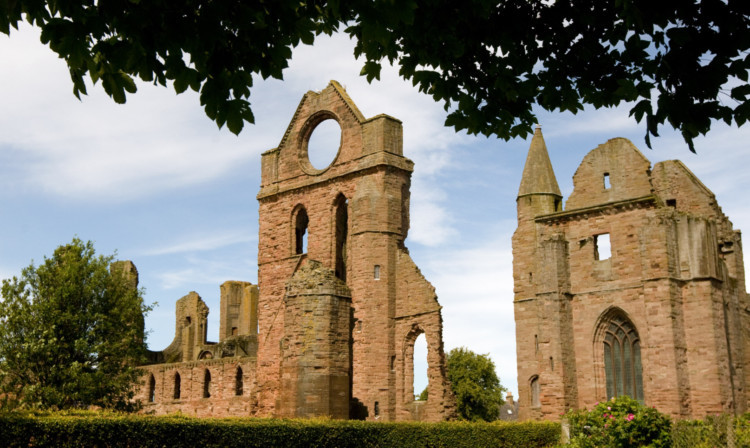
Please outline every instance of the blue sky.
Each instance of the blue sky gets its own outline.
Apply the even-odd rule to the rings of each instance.
[[[384,67],[381,81],[368,84],[359,74],[362,62],[352,56],[353,44],[346,36],[320,37],[313,46],[298,47],[283,80],[257,81],[250,98],[257,122],[237,136],[217,127],[204,114],[196,94],[175,95],[174,90],[142,83],[125,105],[116,105],[96,85],[81,102],[74,98],[65,63],[40,44],[37,31],[26,26],[9,37],[0,33],[0,211],[0,278],[16,275],[32,260],[38,261],[74,237],[94,241],[97,252],[132,260],[137,266],[147,302],[159,302],[146,319],[149,346],[156,351],[166,347],[174,335],[174,302],[194,289],[210,307],[208,339],[218,340],[219,285],[226,280],[257,281],[258,192],[260,180],[260,153],[277,145],[305,91],[323,89],[332,78],[340,82],[367,118],[384,112],[402,120],[404,128],[404,154],[415,162],[411,202],[411,227],[406,244],[424,275],[435,285],[443,310],[445,351],[462,346],[492,356],[502,383],[517,396],[511,248],[511,236],[516,226],[515,201],[529,140],[506,141],[458,134],[442,125],[446,115],[441,106],[398,77],[395,69]],[[585,153],[612,137],[629,137],[651,162],[679,158],[715,193],[722,208],[738,229],[750,229],[750,214],[746,198],[750,185],[747,162],[750,127],[739,129],[717,123],[709,136],[696,140],[698,155],[690,153],[679,135],[665,129],[649,151],[642,139],[646,129],[628,117],[627,107],[578,113],[538,113],[561,191],[566,199],[572,190],[572,176]]]

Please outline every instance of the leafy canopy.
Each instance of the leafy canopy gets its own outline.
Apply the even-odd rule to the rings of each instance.
[[[447,375],[457,402],[457,409],[459,418],[472,421],[477,421],[481,420],[490,421],[496,420],[499,415],[499,407],[504,403],[503,396],[505,388],[501,386],[495,371],[495,365],[486,353],[479,355],[465,348],[453,348],[446,357],[446,365]]]
[[[624,103],[632,104],[631,115],[639,122],[645,119],[647,144],[665,123],[680,131],[692,151],[694,138],[707,132],[715,119],[742,126],[750,117],[748,70],[750,66],[750,3],[745,0],[580,0],[576,1],[472,0],[457,2],[450,0],[267,0],[263,1],[213,0],[8,0],[0,2],[0,31],[8,34],[22,19],[42,29],[42,41],[68,63],[75,96],[86,93],[85,76],[100,84],[118,104],[137,89],[133,78],[164,85],[171,83],[178,94],[190,88],[200,93],[200,102],[209,118],[239,134],[245,122],[255,122],[249,101],[254,76],[281,78],[296,45],[313,43],[317,35],[343,30],[356,41],[355,56],[364,58],[362,73],[370,81],[379,78],[382,61],[397,64],[401,76],[442,104],[448,113],[445,124],[472,134],[495,135],[504,139],[527,136],[536,120],[531,107],[535,104],[545,110],[578,112],[586,105],[609,107]]]
[[[141,374],[136,366],[144,360],[146,350],[143,338],[143,314],[151,309],[143,304],[142,294],[122,268],[110,267],[113,257],[96,256],[92,243],[74,239],[71,243],[58,247],[51,258],[45,258],[43,264],[24,268],[19,279],[3,280],[0,312],[0,407],[51,408],[80,408],[94,405],[107,408],[128,409],[133,393],[133,386]]]

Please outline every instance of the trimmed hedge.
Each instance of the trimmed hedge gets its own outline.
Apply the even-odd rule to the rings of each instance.
[[[503,423],[476,423],[454,422],[432,423],[378,423],[357,421],[252,419],[248,418],[202,419],[179,416],[156,417],[152,416],[97,413],[56,414],[43,415],[0,414],[0,446],[5,447],[187,447],[240,447],[244,448],[261,447],[394,447],[498,448],[509,447],[545,447],[557,444],[560,439],[560,424],[547,422]]]

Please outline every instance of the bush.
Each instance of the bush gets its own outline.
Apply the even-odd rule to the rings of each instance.
[[[719,446],[750,447],[750,414],[746,414],[736,417],[729,414],[709,415],[702,420],[686,420],[675,422],[672,432],[673,448],[711,448]]]
[[[238,418],[203,419],[180,416],[159,417],[139,415],[121,415],[109,413],[60,413],[32,414],[7,413],[0,415],[0,446],[5,447],[144,447],[202,447],[209,448],[228,447],[354,447],[358,448],[377,447],[492,448],[531,448],[552,446],[560,440],[560,424],[547,422],[533,423],[479,423],[457,422],[429,423],[383,423],[318,419],[314,420],[289,420]]]
[[[671,419],[653,408],[649,408],[626,396],[622,396],[607,402],[599,403],[590,411],[572,411],[565,415],[570,424],[570,432],[571,446],[575,448],[588,448],[607,447],[618,448],[641,447],[671,447]]]

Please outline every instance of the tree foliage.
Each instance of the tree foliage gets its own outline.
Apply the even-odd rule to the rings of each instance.
[[[707,132],[715,119],[742,126],[750,117],[748,70],[750,66],[750,2],[743,0],[578,0],[574,1],[476,0],[457,2],[446,0],[282,0],[249,2],[241,0],[149,0],[5,0],[0,3],[0,31],[7,34],[24,19],[42,29],[42,41],[68,63],[75,95],[86,94],[85,76],[102,83],[104,90],[120,104],[136,89],[134,78],[163,85],[171,82],[178,94],[189,88],[200,92],[200,101],[210,119],[238,134],[245,123],[254,121],[249,101],[254,76],[281,78],[296,45],[313,43],[317,35],[343,30],[356,41],[355,56],[364,58],[362,73],[370,81],[379,77],[382,62],[397,64],[401,76],[443,104],[448,114],[445,124],[472,134],[495,135],[504,139],[527,136],[536,120],[531,106],[536,105],[548,111],[580,111],[585,104],[598,108],[630,103],[632,116],[639,122],[645,119],[647,144],[665,123],[679,130],[692,150],[694,137]]]
[[[143,304],[142,294],[121,271],[109,269],[113,257],[96,256],[92,243],[74,239],[71,243],[58,247],[51,258],[45,258],[41,265],[25,267],[19,277],[3,281],[0,311],[0,403],[3,407],[50,408],[79,408],[94,405],[107,408],[126,409],[133,395],[133,386],[141,374],[136,366],[144,360],[146,351],[143,339],[143,314],[150,309]]]
[[[494,364],[487,354],[477,354],[465,348],[453,348],[446,357],[446,365],[447,375],[457,402],[457,409],[459,417],[466,420],[475,421],[483,420],[488,421],[496,420],[499,415],[499,407],[504,403],[503,396],[505,389],[501,385],[496,373]]]

